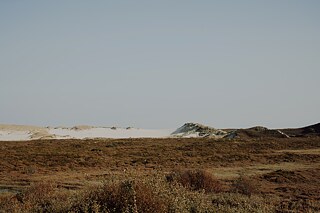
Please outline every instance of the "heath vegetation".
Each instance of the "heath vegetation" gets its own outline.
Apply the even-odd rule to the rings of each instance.
[[[319,137],[309,138],[252,139],[248,140],[199,138],[189,139],[178,138],[156,139],[129,139],[117,140],[105,139],[83,140],[40,140],[24,142],[1,142],[0,163],[0,212],[141,212],[320,212],[320,148]]]

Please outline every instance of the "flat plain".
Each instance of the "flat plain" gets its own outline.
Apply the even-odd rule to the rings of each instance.
[[[38,140],[15,142],[6,141],[0,143],[0,209],[4,212],[40,212],[45,210],[49,212],[112,212],[112,209],[96,200],[96,210],[89,201],[86,208],[77,206],[76,202],[74,197],[93,187],[98,187],[107,183],[121,183],[128,181],[138,186],[141,181],[152,188],[158,186],[157,193],[148,195],[154,199],[164,200],[165,206],[157,211],[156,206],[150,212],[266,212],[320,212],[320,137],[272,138],[266,138],[242,139],[179,138],[150,139],[95,139],[81,140],[77,139],[59,140]],[[206,187],[195,189],[174,178],[179,174],[187,174],[202,171],[217,181],[219,190],[206,190]],[[40,204],[44,200],[30,199],[30,189],[35,188],[45,193],[41,187],[48,188],[53,191],[52,196],[57,200],[62,193],[67,197],[68,203],[59,202],[59,207],[54,203]],[[173,193],[164,189],[171,190],[174,181],[174,188],[182,191],[174,195],[175,197],[184,196],[189,203],[182,206],[172,203],[168,194]],[[148,212],[141,203],[145,202],[152,207],[148,202],[140,199],[132,208],[135,212]],[[119,208],[124,212],[131,208],[127,206]]]

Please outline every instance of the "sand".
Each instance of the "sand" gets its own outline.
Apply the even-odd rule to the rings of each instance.
[[[42,127],[22,125],[6,125],[2,124],[0,127],[0,141],[23,141],[39,139],[74,139],[97,138],[157,138],[170,137],[170,134],[174,131],[171,129],[147,129],[129,128],[107,127],[97,127],[82,125],[71,127]]]

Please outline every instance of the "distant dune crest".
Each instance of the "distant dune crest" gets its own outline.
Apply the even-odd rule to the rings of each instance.
[[[227,132],[219,129],[217,129],[207,126],[197,123],[186,123],[181,127],[179,128],[171,134],[172,136],[181,137],[215,137],[219,138],[227,136],[228,134]]]
[[[142,129],[130,127],[123,128],[119,127],[98,127],[82,125],[71,127],[43,127],[20,125],[0,125],[0,141],[21,141],[41,139],[74,139],[107,138],[165,138],[172,137],[177,138],[181,137],[185,138],[200,137],[207,137],[219,139],[222,138],[232,139],[237,138],[247,139],[254,138],[263,138],[267,137],[276,138],[305,137],[320,137],[320,123],[300,128],[276,129],[271,129],[261,126],[257,126],[245,129],[218,129],[200,124],[190,122],[183,125],[175,130],[173,129]]]

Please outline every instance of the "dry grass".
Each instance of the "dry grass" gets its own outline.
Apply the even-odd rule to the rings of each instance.
[[[260,195],[253,195],[249,196],[237,193],[206,193],[199,191],[191,191],[179,185],[167,184],[166,180],[158,176],[154,176],[142,181],[137,179],[120,181],[107,181],[102,184],[96,185],[90,185],[81,190],[69,192],[64,191],[58,188],[53,184],[40,183],[31,187],[19,195],[20,197],[7,195],[0,198],[1,212],[25,212],[29,213],[34,212],[106,212],[223,212],[227,213],[236,212],[265,212],[316,212],[320,210],[319,202],[307,200],[279,200],[279,198],[267,197]]]
[[[88,186],[81,190],[70,192],[61,191],[56,185],[43,183],[37,184],[31,187],[18,195],[12,196],[7,196],[6,199],[0,199],[0,205],[3,212],[62,212],[108,212],[112,213],[125,212],[130,212],[134,213],[139,212],[215,212],[219,209],[219,212],[233,212],[236,210],[239,212],[268,212],[275,207],[259,197],[250,198],[244,195],[223,193],[218,195],[215,193],[205,193],[202,191],[196,191],[190,190],[178,184],[167,183],[164,177],[158,176],[154,176],[142,180],[134,179],[119,181],[113,181],[107,180],[102,184]]]
[[[234,140],[192,139],[135,139],[113,140],[104,139],[88,140],[50,140],[22,142],[0,142],[0,212],[320,212],[320,155],[318,151],[320,147],[319,138],[310,138]],[[246,174],[237,178],[240,171]]]

